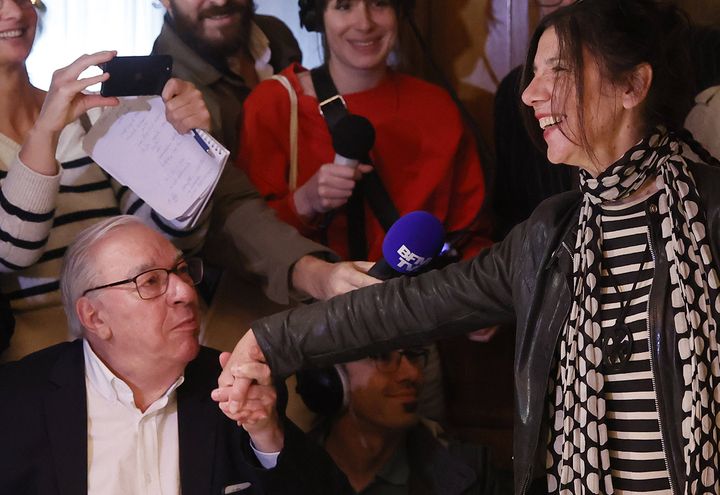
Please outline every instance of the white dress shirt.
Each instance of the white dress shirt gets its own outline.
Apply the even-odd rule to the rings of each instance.
[[[88,495],[180,495],[178,418],[176,389],[183,383],[184,377],[180,376],[170,388],[143,413],[135,405],[132,391],[122,380],[115,376],[97,356],[85,340],[83,344],[85,362],[88,427]],[[251,447],[263,467],[270,469],[276,466],[279,452],[265,453],[258,451],[251,441]]]
[[[157,400],[142,413],[135,405],[132,392],[124,382],[113,374],[95,354],[88,343],[83,341],[86,376],[88,430],[88,495],[180,495],[178,422],[176,388],[184,382],[183,375]]]

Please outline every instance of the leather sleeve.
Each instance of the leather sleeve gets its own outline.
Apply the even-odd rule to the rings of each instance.
[[[297,308],[256,321],[252,326],[258,342],[266,357],[274,375],[283,377],[303,368],[325,366],[334,363],[359,359],[365,355],[394,348],[424,344],[439,338],[468,332],[495,324],[512,322],[514,317],[513,286],[519,279],[513,267],[521,256],[525,237],[525,224],[521,224],[503,241],[484,251],[475,258],[412,278],[400,278],[343,295],[326,302]]]

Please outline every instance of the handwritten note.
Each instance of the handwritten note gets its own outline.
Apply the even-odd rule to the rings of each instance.
[[[164,102],[157,95],[128,98],[122,98],[119,106],[106,110],[84,139],[83,148],[98,164],[119,182],[127,186],[162,216],[168,219],[186,219],[193,224],[215,187],[229,154],[228,150],[206,133],[200,133],[212,151],[212,157],[203,150],[191,133],[180,135],[166,119]]]

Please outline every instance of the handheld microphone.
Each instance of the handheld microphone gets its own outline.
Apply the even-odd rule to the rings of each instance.
[[[364,159],[372,148],[375,140],[375,130],[369,120],[362,116],[351,114],[347,114],[340,119],[331,130],[333,146],[336,153],[333,163],[351,167],[355,167],[359,164],[360,160]]]
[[[383,257],[367,273],[378,279],[385,280],[402,275],[409,275],[418,273],[440,253],[444,242],[444,230],[440,221],[430,213],[423,211],[414,211],[403,216],[394,223],[388,231],[382,244]]]

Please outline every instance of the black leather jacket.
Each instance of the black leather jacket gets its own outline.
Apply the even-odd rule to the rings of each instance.
[[[514,451],[515,493],[525,493],[530,480],[544,475],[543,468],[536,468],[536,459],[545,459],[545,419],[549,377],[557,351],[557,342],[571,305],[572,264],[571,257],[581,196],[579,192],[569,192],[548,199],[539,206],[529,220],[519,225],[501,242],[470,260],[414,278],[397,279],[336,298],[328,302],[300,308],[259,320],[252,327],[274,374],[287,375],[300,368],[356,359],[366,353],[428,342],[433,339],[474,330],[499,323],[516,321]],[[649,305],[650,346],[652,366],[663,442],[674,492],[680,494],[685,481],[681,402],[683,387],[668,295],[668,266],[661,240],[657,209],[654,205],[648,208],[652,254],[656,264]],[[698,185],[708,219],[708,233],[717,267],[720,242],[720,219],[717,196],[720,192],[720,169],[703,164],[692,164],[691,169]]]

